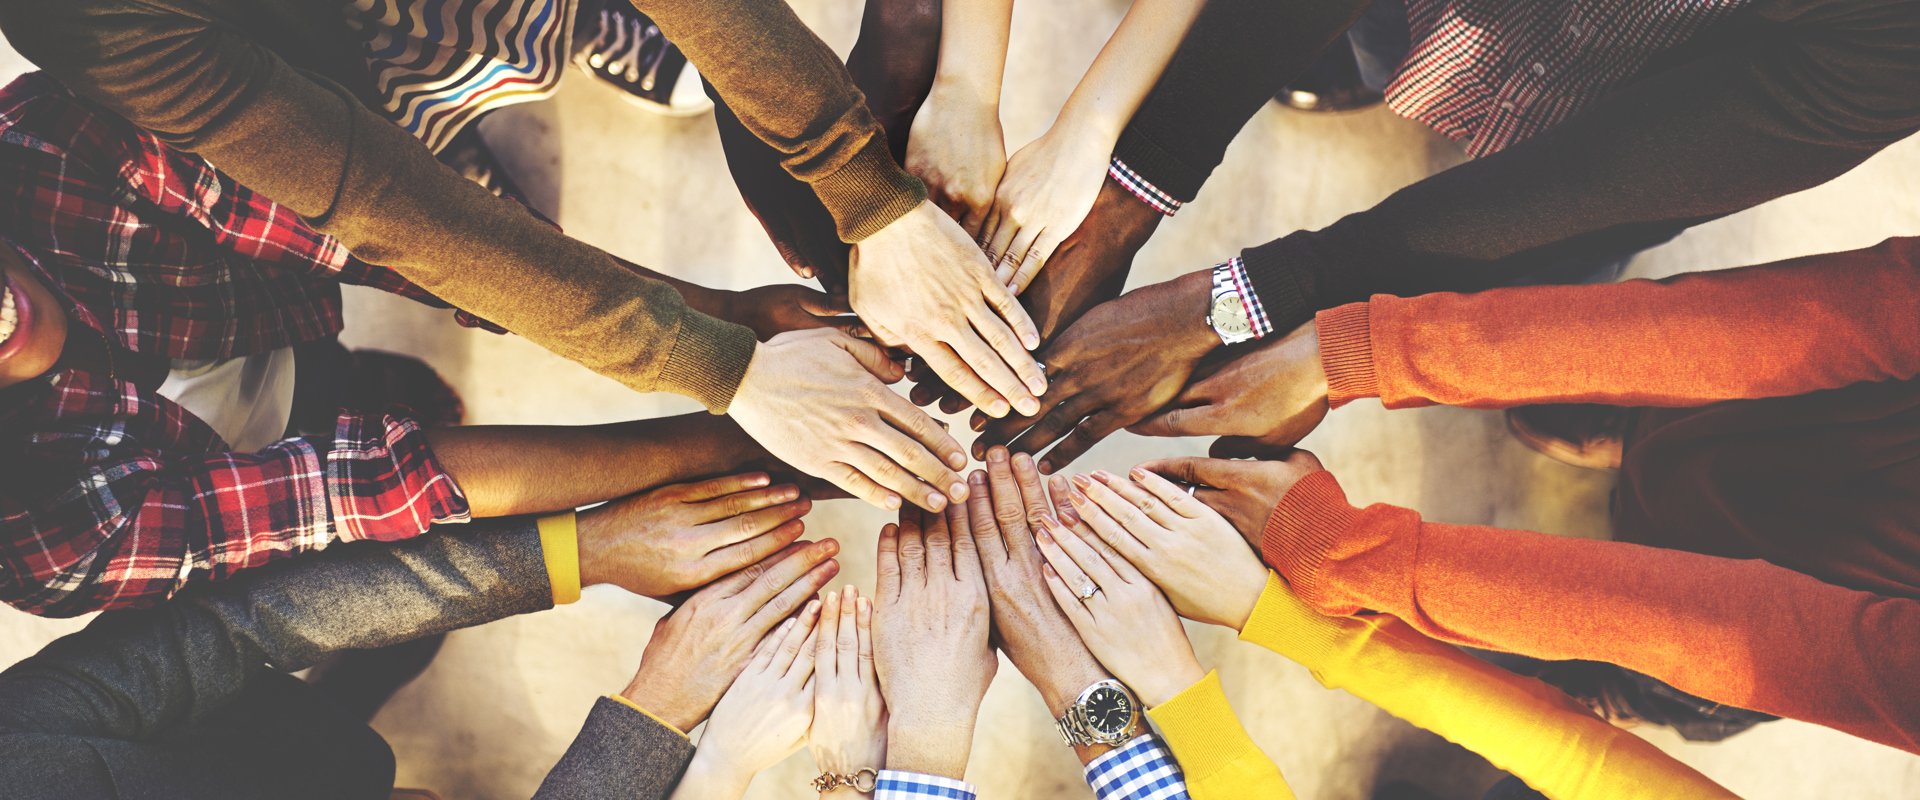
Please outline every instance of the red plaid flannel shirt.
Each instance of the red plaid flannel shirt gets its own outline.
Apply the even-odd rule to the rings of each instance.
[[[1408,0],[1412,47],[1386,91],[1386,103],[1398,114],[1423,123],[1456,140],[1466,140],[1467,154],[1477,158],[1503,149],[1562,122],[1636,74],[1657,53],[1681,43],[1745,4],[1749,0]]]
[[[333,438],[288,439],[256,453],[233,452],[204,422],[166,398],[105,375],[67,367],[0,391],[0,600],[37,615],[62,616],[159,602],[194,580],[214,579],[339,541],[406,539],[435,524],[468,519],[463,492],[437,463],[414,421],[392,414],[341,413]],[[0,90],[0,200],[0,230],[79,321],[138,352],[174,359],[222,359],[262,353],[341,331],[340,282],[372,286],[438,307],[449,306],[391,271],[356,260],[336,240],[310,230],[297,215],[238,184],[199,158],[172,150],[147,133],[35,72]],[[501,329],[462,313],[463,325]]]

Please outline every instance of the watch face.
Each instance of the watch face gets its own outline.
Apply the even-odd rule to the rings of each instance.
[[[1218,297],[1214,302],[1210,316],[1211,323],[1216,330],[1226,335],[1243,335],[1251,332],[1251,324],[1247,317],[1245,308],[1237,292],[1228,292]]]
[[[1104,686],[1094,690],[1084,703],[1087,722],[1092,729],[1102,735],[1111,736],[1125,731],[1134,718],[1134,708],[1130,697],[1124,692],[1114,688]]]

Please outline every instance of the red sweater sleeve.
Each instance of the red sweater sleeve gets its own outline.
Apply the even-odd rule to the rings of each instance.
[[[1662,281],[1636,280],[1615,284],[1502,288],[1473,294],[1440,293],[1411,298],[1382,297],[1321,312],[1318,321],[1332,404],[1377,394],[1390,409],[1440,404],[1491,409],[1538,403],[1596,403],[1630,406],[1687,407],[1730,399],[1789,396],[1866,381],[1900,380],[1920,374],[1920,238],[1894,238],[1868,249],[1794,259],[1739,269],[1679,275]]]
[[[1302,480],[1283,498],[1266,525],[1262,552],[1302,599],[1324,614],[1348,615],[1365,608],[1394,615],[1428,636],[1456,644],[1513,652],[1541,658],[1598,660],[1637,670],[1710,700],[1823,725],[1918,754],[1920,751],[1920,602],[1849,590],[1758,560],[1734,560],[1634,545],[1483,527],[1425,523],[1415,511],[1382,505],[1354,509],[1331,474],[1322,470]]]

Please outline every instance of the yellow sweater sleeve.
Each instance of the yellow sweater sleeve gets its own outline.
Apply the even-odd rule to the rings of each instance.
[[[1554,800],[1616,800],[1624,798],[1737,798],[1731,792],[1642,739],[1605,722],[1565,694],[1537,680],[1512,674],[1420,633],[1393,616],[1327,617],[1300,600],[1277,574],[1270,574],[1268,585],[1240,636],[1304,665],[1327,688],[1341,688],[1405,720],[1475,752]]]
[[[577,519],[576,512],[569,512],[542,518],[537,521],[544,559],[552,590],[554,605],[562,605],[576,602],[581,594],[581,582],[579,570]]]
[[[1147,713],[1157,725],[1185,775],[1188,793],[1195,800],[1263,798],[1294,799],[1277,766],[1257,747],[1238,720],[1222,690],[1216,670],[1166,702]]]

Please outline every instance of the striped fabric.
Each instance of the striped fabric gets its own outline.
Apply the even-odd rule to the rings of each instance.
[[[1086,780],[1095,793],[1097,800],[1189,800],[1184,774],[1172,754],[1156,736],[1150,733],[1136,736],[1124,746],[1101,755],[1084,768]]]
[[[566,63],[576,0],[351,0],[344,6],[348,27],[360,33],[385,115],[438,152],[461,130],[488,109],[546,98],[555,91]]]
[[[1748,0],[1408,0],[1412,48],[1386,89],[1387,103],[1396,113],[1423,123],[1465,145],[1469,156],[1478,157],[1499,151],[1567,119],[1638,72],[1654,54],[1681,43],[1743,5]]]
[[[1108,175],[1140,200],[1164,215],[1171,216],[1182,206],[1182,202],[1141,177],[1118,157],[1111,157]]]

